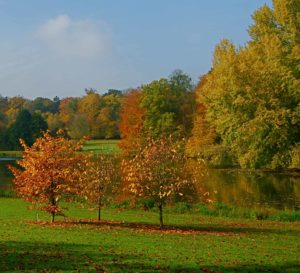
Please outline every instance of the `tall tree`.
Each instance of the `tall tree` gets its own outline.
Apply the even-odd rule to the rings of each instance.
[[[236,49],[234,45],[225,39],[215,49],[212,73],[207,76],[207,83],[203,89],[203,100],[207,107],[207,119],[216,129],[222,140],[223,144],[233,151],[242,167],[249,167],[256,168],[261,167],[284,168],[290,166],[292,159],[292,150],[300,144],[300,129],[298,125],[300,118],[300,108],[299,53],[300,40],[299,35],[299,15],[300,10],[299,1],[295,0],[273,0],[274,8],[270,8],[265,5],[253,14],[254,23],[249,30],[251,40],[244,47]]]
[[[154,81],[149,84],[142,86],[141,107],[145,109],[145,119],[143,125],[144,129],[149,132],[150,135],[155,136],[172,134],[181,137],[188,136],[191,132],[193,117],[193,113],[195,109],[195,98],[193,92],[190,92],[192,88],[191,79],[185,74],[180,71],[175,71],[170,77],[169,79],[161,79],[157,81]]]

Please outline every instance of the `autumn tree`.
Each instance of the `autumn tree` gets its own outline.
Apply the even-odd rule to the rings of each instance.
[[[141,91],[138,89],[133,89],[124,95],[120,112],[120,117],[119,128],[121,136],[120,146],[122,150],[122,154],[125,156],[133,155],[137,151],[142,132],[144,116],[144,109],[142,109],[140,105],[141,95]]]
[[[56,136],[51,136],[49,132],[45,132],[42,137],[38,138],[30,148],[22,139],[21,142],[24,150],[22,159],[17,161],[18,167],[9,166],[14,176],[14,185],[17,194],[25,200],[37,204],[43,205],[41,208],[51,214],[51,221],[53,222],[56,216],[63,212],[59,205],[59,201],[67,194],[73,193],[75,184],[79,181],[81,173],[76,171],[81,161],[81,155],[76,153],[81,147],[81,142],[75,143],[62,137],[62,132],[59,130]]]
[[[207,83],[203,89],[203,101],[207,107],[206,118],[212,124],[224,145],[234,153],[241,167],[259,168],[263,167],[280,168],[286,168],[292,165],[294,155],[299,146],[300,140],[299,122],[300,118],[300,98],[299,94],[300,86],[299,80],[300,76],[299,60],[300,52],[300,23],[299,19],[300,5],[299,0],[273,0],[273,8],[264,5],[253,14],[254,23],[249,27],[250,41],[243,47],[237,48],[228,40],[222,40],[215,50],[212,70],[207,77]]]
[[[120,175],[119,160],[117,156],[113,155],[96,154],[92,153],[84,156],[83,164],[81,164],[82,169],[78,171],[82,171],[84,175],[82,177],[80,183],[78,183],[76,187],[78,196],[85,198],[89,202],[97,205],[98,211],[98,221],[102,220],[101,219],[101,210],[103,199],[107,194],[112,195],[113,193],[118,187],[120,179]]]
[[[48,128],[52,134],[56,134],[54,133],[58,131],[57,130],[65,128],[64,127],[64,125],[62,121],[60,120],[59,113],[56,113],[54,114],[50,112],[48,112],[43,114],[44,117],[47,122],[48,126]]]
[[[160,227],[163,228],[163,207],[170,198],[176,195],[183,195],[183,189],[188,186],[193,188],[194,180],[187,165],[187,159],[184,153],[184,143],[176,141],[171,137],[163,137],[159,139],[148,139],[146,146],[140,148],[140,149],[134,158],[130,159],[124,159],[122,163],[123,174],[130,191],[135,195],[139,197],[149,197],[154,200],[159,209],[159,215]]]
[[[68,126],[68,130],[69,136],[73,139],[80,139],[86,136],[90,136],[90,128],[89,123],[85,115],[83,114],[74,114],[71,119]]]
[[[65,125],[63,126],[67,127],[73,116],[78,110],[78,98],[68,97],[69,98],[65,98],[60,101],[59,109],[59,113],[60,121]]]
[[[115,139],[120,138],[120,134],[118,124],[120,121],[120,113],[122,97],[122,93],[118,93],[121,91],[116,91],[112,90],[102,96],[103,104],[104,104],[99,113],[96,120],[100,127],[99,129],[100,129],[101,138],[110,139]]]

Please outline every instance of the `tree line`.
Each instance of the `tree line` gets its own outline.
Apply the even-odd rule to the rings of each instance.
[[[24,139],[27,144],[31,145],[37,137],[41,136],[43,131],[48,129],[54,134],[59,129],[64,129],[67,136],[73,139],[79,139],[85,136],[95,139],[116,139],[120,137],[118,126],[121,101],[123,95],[121,91],[112,89],[102,95],[93,89],[86,89],[83,97],[69,97],[60,99],[56,96],[53,100],[46,98],[39,97],[32,100],[26,99],[20,96],[9,98],[0,96],[0,145],[1,149],[20,149],[19,138]]]
[[[86,95],[80,98],[50,99],[37,98],[31,102],[20,97],[10,98],[0,98],[0,132],[7,130],[13,124],[20,109],[27,109],[33,114],[37,112],[44,118],[50,131],[54,132],[59,128],[64,128],[70,138],[78,139],[85,135],[95,138],[121,138],[122,155],[133,156],[142,143],[146,144],[149,137],[155,138],[171,135],[175,138],[187,140],[185,149],[189,156],[204,159],[211,167],[270,168],[274,169],[293,168],[300,168],[300,23],[299,15],[300,5],[299,0],[273,0],[273,7],[265,5],[253,13],[253,23],[248,29],[250,40],[243,46],[238,47],[228,40],[224,39],[215,48],[212,67],[208,73],[200,77],[198,84],[194,86],[190,77],[180,70],[176,70],[167,78],[160,79],[125,92],[111,90],[102,96],[94,90],[86,90]]]

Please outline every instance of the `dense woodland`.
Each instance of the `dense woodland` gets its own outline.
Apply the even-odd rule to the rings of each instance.
[[[124,155],[129,156],[135,153],[138,146],[150,137],[155,138],[159,136],[167,135],[186,140],[186,153],[190,156],[204,159],[213,167],[271,168],[275,169],[290,168],[300,168],[300,23],[299,18],[300,2],[296,0],[273,0],[273,8],[265,5],[253,14],[253,23],[249,28],[250,40],[243,46],[237,47],[228,40],[222,40],[215,48],[212,67],[208,73],[200,77],[198,84],[194,86],[190,77],[180,70],[176,70],[167,78],[158,79],[135,89],[124,91],[110,90],[103,95],[92,89],[87,89],[84,96],[58,99],[38,98],[31,100],[20,97],[0,97],[0,141],[2,149],[19,149],[18,138],[23,138],[29,145],[47,128],[53,133],[60,128],[64,129],[67,136],[73,139],[79,139],[85,136],[95,139],[121,139],[120,145]]]

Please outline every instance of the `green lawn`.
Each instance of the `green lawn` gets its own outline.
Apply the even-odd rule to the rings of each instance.
[[[118,145],[119,141],[120,140],[88,140],[84,145],[83,150],[86,151],[93,151],[96,153],[107,154],[118,153],[119,151]]]
[[[22,151],[0,151],[0,159],[1,157],[4,158],[14,158],[21,157],[22,155]]]
[[[300,226],[299,222],[289,223],[215,217],[211,218],[193,214],[169,214],[165,215],[167,227],[164,232],[157,229],[157,213],[138,210],[123,210],[104,209],[103,218],[110,221],[105,221],[101,224],[88,220],[96,217],[96,211],[81,208],[75,205],[68,205],[67,219],[60,218],[56,224],[52,225],[43,222],[49,219],[48,215],[40,212],[38,216],[40,221],[36,222],[38,212],[27,209],[27,204],[18,199],[0,198],[0,272],[229,272],[300,272]]]
[[[94,151],[95,153],[106,154],[112,154],[119,153],[119,148],[118,146],[119,140],[90,140],[85,143],[83,147],[83,151]],[[0,158],[21,157],[22,155],[22,151],[0,151]]]

